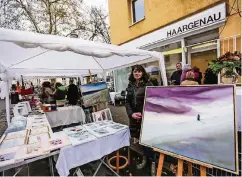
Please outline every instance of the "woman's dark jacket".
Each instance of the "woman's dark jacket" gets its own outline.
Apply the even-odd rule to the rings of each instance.
[[[135,84],[130,82],[126,90],[127,92],[126,101],[125,108],[126,106],[126,111],[128,115],[130,122],[129,127],[130,125],[130,132],[132,137],[134,137],[139,138],[141,126],[141,119],[139,120],[132,118],[132,114],[135,113],[140,112],[142,115],[143,111],[144,101],[146,86],[153,86],[151,82],[149,80],[147,83],[141,82],[139,87],[135,86]]]

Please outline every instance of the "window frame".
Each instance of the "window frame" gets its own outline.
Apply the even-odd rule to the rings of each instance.
[[[143,0],[144,2],[144,17],[139,20],[135,21],[134,22],[134,17],[136,17],[134,11],[135,13],[135,10],[134,5],[135,1],[139,1],[137,0],[132,0],[130,1],[131,5],[130,7],[131,7],[130,11],[131,9],[131,13],[132,25],[131,26],[145,19],[145,0]]]

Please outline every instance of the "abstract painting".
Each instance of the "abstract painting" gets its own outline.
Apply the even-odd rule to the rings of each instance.
[[[147,146],[171,153],[175,156],[178,155],[199,162],[208,164],[215,167],[236,173],[238,169],[238,161],[236,157],[237,149],[235,115],[234,85],[225,85],[219,86],[215,86],[189,86],[167,87],[147,87],[143,117],[140,143]]]

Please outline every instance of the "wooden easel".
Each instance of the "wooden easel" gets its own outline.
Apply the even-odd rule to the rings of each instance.
[[[193,161],[187,158],[179,156],[180,155],[175,155],[171,153],[165,152],[158,149],[152,149],[155,151],[160,153],[158,166],[156,176],[162,176],[162,172],[164,160],[165,155],[169,155],[177,158],[178,159],[178,163],[177,176],[183,176],[183,164],[184,160],[188,161],[188,176],[192,176],[192,163],[194,163],[200,165],[200,176],[206,176],[206,168],[211,168],[213,167],[206,164],[195,161]]]

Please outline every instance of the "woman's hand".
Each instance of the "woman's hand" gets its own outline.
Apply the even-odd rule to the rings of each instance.
[[[142,114],[139,112],[135,113],[133,113],[132,115],[132,119],[133,118],[138,120],[142,118]]]

